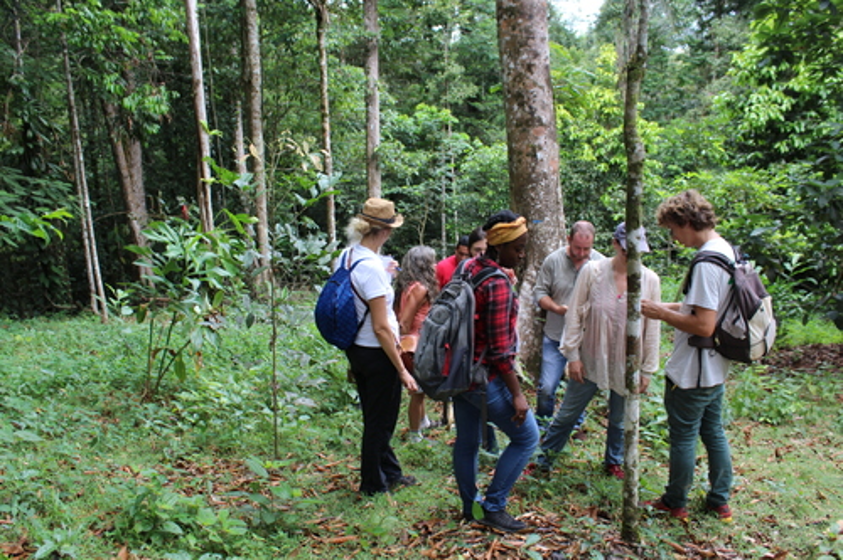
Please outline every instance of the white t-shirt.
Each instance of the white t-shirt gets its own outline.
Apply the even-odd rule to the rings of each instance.
[[[398,322],[393,309],[394,294],[389,273],[385,270],[383,262],[378,254],[359,244],[355,244],[341,254],[341,258],[337,260],[337,266],[345,266],[348,251],[351,251],[351,264],[362,259],[351,275],[351,280],[359,295],[367,301],[380,297],[385,296],[389,323],[397,341],[399,331]],[[373,330],[371,311],[366,317],[355,340],[356,345],[364,347],[376,348],[381,346]],[[355,297],[355,303],[358,319],[366,312],[368,305],[358,297]]]
[[[689,334],[676,328],[674,340],[674,350],[665,367],[666,374],[680,389],[705,388],[719,385],[725,382],[731,361],[726,358],[713,349],[702,349],[688,345]],[[696,265],[691,280],[690,288],[681,305],[680,313],[690,314],[693,306],[716,311],[720,314],[728,303],[731,278],[727,272],[715,264],[702,262]],[[734,252],[729,243],[719,236],[705,243],[699,250],[720,252],[734,262]]]

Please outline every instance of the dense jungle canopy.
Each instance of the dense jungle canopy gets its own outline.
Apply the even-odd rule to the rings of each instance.
[[[260,249],[252,217],[260,214],[260,196],[265,196],[267,232],[275,281],[287,287],[308,287],[322,282],[337,242],[329,238],[328,194],[334,195],[338,231],[367,196],[366,91],[367,31],[361,2],[304,1],[262,2],[215,0],[198,5],[198,40],[212,177],[205,182],[216,230],[213,244],[201,230],[200,147],[186,3],[169,0],[76,0],[63,2],[4,0],[2,24],[2,133],[0,147],[0,310],[16,316],[86,308],[91,295],[83,245],[90,238],[111,303],[136,296],[138,252],[147,266],[171,267],[173,241],[183,240],[179,257],[212,245],[218,277],[197,282],[224,285],[253,267]],[[841,263],[843,259],[843,0],[654,0],[649,32],[650,54],[640,103],[639,126],[647,151],[643,216],[655,251],[649,265],[662,268],[681,257],[653,222],[653,210],[664,195],[695,187],[716,204],[724,235],[747,250],[764,270],[782,314],[817,310],[842,324]],[[378,4],[380,143],[377,149],[384,193],[408,219],[388,248],[398,256],[414,244],[427,243],[446,256],[455,240],[511,201],[494,2],[478,0],[381,0]],[[594,25],[578,34],[551,2],[549,9],[551,67],[560,157],[559,175],[565,220],[591,219],[605,241],[624,211],[621,69],[623,2],[606,0]],[[249,117],[254,70],[245,36],[256,15],[258,26],[263,159],[256,170],[255,125]],[[324,101],[330,115],[330,147],[323,136]],[[320,69],[326,69],[327,89],[320,88]],[[80,195],[80,178],[86,179],[87,193]],[[92,227],[82,226],[87,211]]]

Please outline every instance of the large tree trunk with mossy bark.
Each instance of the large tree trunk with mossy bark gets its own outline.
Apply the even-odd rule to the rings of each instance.
[[[540,367],[542,326],[538,319],[538,308],[533,303],[533,290],[537,274],[545,257],[563,244],[565,223],[559,179],[559,153],[552,88],[550,76],[547,9],[547,2],[540,0],[497,0],[498,39],[503,82],[508,150],[509,172],[513,209],[527,218],[530,234],[525,265],[520,274],[520,290],[521,302],[519,318],[520,353],[528,374],[535,379]]]

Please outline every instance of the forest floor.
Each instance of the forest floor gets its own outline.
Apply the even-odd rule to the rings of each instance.
[[[572,440],[549,476],[525,475],[515,484],[507,509],[530,526],[525,533],[504,535],[461,520],[451,462],[452,430],[436,427],[421,444],[407,441],[405,408],[392,444],[406,472],[422,483],[393,494],[364,499],[357,493],[361,426],[354,387],[345,380],[345,360],[306,330],[297,330],[279,357],[280,413],[275,451],[267,391],[267,333],[254,328],[225,334],[227,338],[203,355],[204,369],[182,380],[167,377],[167,398],[145,403],[137,394],[147,328],[129,323],[105,326],[85,319],[25,322],[0,320],[0,369],[4,379],[0,392],[0,559],[75,558],[86,560],[259,560],[280,558],[545,559],[803,559],[843,560],[843,344],[803,344],[778,349],[759,366],[736,367],[728,383],[728,431],[734,464],[733,523],[726,525],[704,511],[705,455],[701,453],[689,505],[692,520],[686,524],[640,509],[640,544],[630,544],[621,537],[622,483],[602,473],[606,399],[595,399],[588,412],[586,440]],[[639,500],[656,499],[666,483],[668,451],[662,377],[654,376],[652,388],[641,401]],[[496,464],[490,456],[481,456],[478,484],[485,488]],[[427,412],[436,419],[439,406],[429,403]]]
[[[827,367],[839,371],[843,371],[843,344],[809,344],[790,348],[777,349],[776,352],[762,360],[762,363],[776,370],[789,370],[793,372],[815,373],[819,367]]]

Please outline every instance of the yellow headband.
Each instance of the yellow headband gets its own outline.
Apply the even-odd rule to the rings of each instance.
[[[498,223],[488,230],[486,238],[487,242],[490,246],[496,246],[513,241],[522,235],[527,232],[526,220],[523,216],[518,218],[514,222],[508,223]]]

